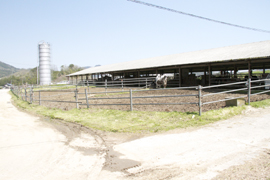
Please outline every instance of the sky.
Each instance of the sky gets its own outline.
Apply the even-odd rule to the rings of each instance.
[[[38,0],[0,0],[0,61],[19,68],[35,68],[38,63],[38,43],[42,41],[50,43],[51,47],[51,64],[59,70],[61,65],[75,64],[82,67],[89,66],[113,64],[128,61],[200,50],[270,40],[270,33],[265,33],[238,28],[212,22],[142,5],[125,0],[48,0],[44,1]],[[221,21],[270,31],[270,8],[270,0],[228,0],[224,1],[210,0],[141,0],[144,2]]]

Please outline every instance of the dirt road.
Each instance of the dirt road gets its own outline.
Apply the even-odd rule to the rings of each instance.
[[[223,173],[230,168],[238,165],[242,166],[257,159],[261,153],[270,149],[270,108],[264,109],[254,109],[250,108],[245,115],[241,115],[228,120],[218,122],[199,129],[176,130],[162,134],[154,135],[143,137],[126,134],[122,134],[94,132],[78,125],[54,121],[47,122],[38,118],[19,111],[10,103],[10,97],[5,89],[0,91],[0,179],[98,179],[98,180],[109,179],[211,179]],[[260,175],[250,179],[265,179],[265,177],[270,177],[270,170],[263,174],[259,171]],[[234,170],[225,172],[230,175],[238,172]],[[268,160],[266,166],[270,166]],[[266,155],[269,159],[270,153]],[[248,171],[252,171],[249,167]]]
[[[0,90],[0,179],[83,179],[97,179],[103,166],[105,154],[103,150],[103,144],[98,138],[86,132],[81,131],[77,132],[71,130],[68,126],[58,125],[52,122],[46,122],[46,120],[42,120],[38,117],[32,116],[18,110],[10,103],[10,95],[8,95],[7,90]]]
[[[212,179],[224,170],[237,165],[242,165],[257,158],[260,153],[268,150],[266,156],[269,160],[270,139],[270,108],[261,110],[252,109],[244,116],[238,116],[231,119],[219,122],[200,129],[190,131],[182,133],[175,132],[171,134],[153,136],[121,144],[114,146],[114,150],[122,154],[120,158],[141,162],[139,165],[125,169],[135,179]],[[253,176],[250,179],[263,179],[270,178],[270,172],[264,172],[266,167],[270,171],[270,164],[268,160],[263,169],[259,170],[257,176]],[[248,176],[246,177],[240,179],[249,179]],[[251,167],[248,171],[257,167]],[[231,174],[238,171],[232,171]]]

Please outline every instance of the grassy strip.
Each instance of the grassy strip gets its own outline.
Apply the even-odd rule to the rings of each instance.
[[[270,99],[268,99],[264,100],[255,102],[251,102],[250,105],[255,108],[262,108],[269,107],[270,105]]]
[[[13,101],[16,105],[25,110],[34,113],[55,119],[62,119],[71,122],[75,122],[83,125],[88,127],[104,131],[115,132],[137,132],[135,133],[152,132],[167,131],[172,129],[181,128],[193,127],[197,127],[211,123],[220,120],[227,119],[233,116],[240,114],[245,110],[247,106],[235,107],[231,107],[205,112],[200,116],[195,112],[188,113],[176,112],[150,112],[132,111],[134,112],[127,111],[96,109],[90,109],[92,110],[84,109],[75,109],[68,111],[64,111],[60,109],[53,108],[49,108],[42,106],[35,105],[21,100],[11,93]],[[252,107],[263,107],[270,106],[270,99],[262,101],[250,103]]]

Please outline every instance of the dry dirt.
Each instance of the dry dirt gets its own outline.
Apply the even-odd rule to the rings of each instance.
[[[157,96],[182,95],[198,95],[198,90],[160,90],[158,91],[145,91],[133,92],[133,100],[133,104],[152,103],[152,104],[159,103],[184,103],[189,102],[198,103],[198,99],[196,96],[180,97],[154,98],[140,98],[136,99],[134,97]],[[188,112],[198,112],[200,108],[196,105],[192,104],[187,104],[183,105],[133,105],[133,110],[144,111],[164,111],[171,112],[169,111]],[[109,93],[107,94],[97,94],[89,95],[89,104],[130,104],[129,93],[123,93],[117,94]],[[68,101],[75,101],[74,92],[41,92],[42,100]],[[76,103],[48,102],[42,102],[42,105],[53,108],[59,108],[64,110],[68,110],[76,108]],[[220,100],[229,97],[237,97],[242,96],[245,94],[227,93],[225,94],[221,94],[210,96],[203,97],[202,102],[207,102]],[[90,107],[106,109],[126,110],[130,110],[130,105],[122,105],[98,106],[94,106],[90,105]],[[226,102],[219,102],[217,103],[203,105],[203,111],[213,110],[222,108],[226,106]],[[260,101],[260,100],[269,99],[270,95],[264,94],[259,95],[251,96],[251,102]],[[90,88],[90,92],[104,92],[104,88]],[[121,98],[125,97],[129,99],[98,99],[90,100],[90,98],[117,98],[117,97]],[[203,95],[215,92],[213,91],[206,90],[202,92]],[[84,93],[86,89],[80,88],[78,93]],[[79,99],[85,98],[85,94],[80,94]],[[79,100],[79,102],[86,104],[86,100]],[[86,108],[86,105],[81,105],[80,108]],[[112,89],[115,91],[121,91],[121,89]],[[37,98],[39,94],[35,93],[35,98]]]
[[[0,145],[0,179],[95,179],[99,180],[116,179],[132,179],[136,180],[155,179],[159,180],[164,179],[270,179],[269,165],[270,153],[270,108],[262,109],[249,108],[244,114],[200,128],[178,129],[162,134],[141,134],[107,133],[88,129],[79,125],[57,120],[49,121],[18,111],[10,102],[10,97],[5,90],[0,92]]]

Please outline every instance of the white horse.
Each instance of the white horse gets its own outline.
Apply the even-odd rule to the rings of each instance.
[[[163,75],[161,76],[159,73],[156,78],[156,88],[160,88],[162,85],[164,88],[165,89],[167,85],[167,76]]]

